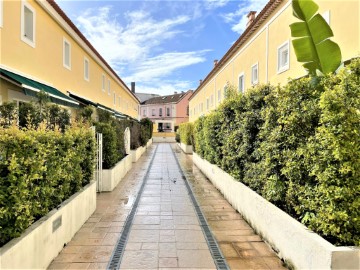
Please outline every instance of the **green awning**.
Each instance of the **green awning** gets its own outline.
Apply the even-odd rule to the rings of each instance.
[[[78,107],[79,103],[55,88],[36,81],[14,73],[0,68],[0,73],[9,79],[14,81],[20,85],[23,89],[25,95],[32,96],[36,97],[38,92],[43,91],[49,95],[51,101],[54,103],[66,106],[74,107]]]
[[[85,105],[92,105],[96,107],[97,105],[97,103],[93,102],[92,101],[80,96],[69,91],[68,92],[70,97],[81,103]]]

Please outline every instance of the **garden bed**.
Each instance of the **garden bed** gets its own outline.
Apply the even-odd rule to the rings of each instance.
[[[277,207],[272,204],[243,184],[237,181],[223,170],[203,159],[195,153],[193,155],[193,162],[210,180],[221,192],[224,196],[235,209],[240,212],[257,233],[263,237],[278,253],[281,258],[297,269],[359,269],[359,263],[360,249],[357,247],[336,247],[315,233],[310,230]]]
[[[112,168],[110,169],[103,169],[102,172],[102,183],[100,192],[103,191],[112,191],[116,187],[126,174],[132,167],[132,159],[133,159],[132,155],[128,155],[125,157]]]
[[[59,208],[53,210],[30,226],[21,236],[12,240],[0,248],[0,269],[44,269],[48,267],[51,262],[71,239],[96,209],[96,181],[89,184],[61,204]]]
[[[185,154],[191,154],[193,153],[193,149],[192,145],[187,145],[183,143],[178,143],[178,145]]]

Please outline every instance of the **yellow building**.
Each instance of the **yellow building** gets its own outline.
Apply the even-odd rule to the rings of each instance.
[[[121,113],[138,119],[139,100],[66,15],[53,0],[0,0],[0,104],[5,101],[29,102],[36,92],[43,90],[49,93],[52,101],[67,106],[78,106],[78,104],[92,104],[98,107]]]
[[[214,67],[207,76],[200,84],[190,99],[190,122],[194,121],[200,116],[216,108],[224,98],[224,92],[226,85],[231,84],[235,86],[242,92],[256,84],[269,82],[274,85],[286,83],[289,78],[298,78],[307,74],[301,63],[298,63],[291,43],[291,34],[289,25],[297,20],[292,13],[291,0],[270,0],[257,17],[251,11],[248,16],[249,22],[245,31],[227,52],[219,62],[214,61]],[[360,25],[359,20],[360,0],[333,1],[325,0],[315,0],[319,7],[319,12],[330,25],[334,34],[333,41],[339,44],[342,52],[342,60],[345,61],[360,55]]]

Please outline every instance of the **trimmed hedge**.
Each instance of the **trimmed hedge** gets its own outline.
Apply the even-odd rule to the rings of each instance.
[[[183,123],[179,125],[179,128],[180,142],[186,145],[192,145],[193,137],[192,139],[193,129],[193,123],[190,123],[186,122],[188,123]]]
[[[360,94],[360,60],[356,59],[336,75],[328,75],[318,78],[304,78],[292,81],[283,87],[275,87],[268,85],[262,85],[248,90],[245,94],[234,95],[233,91],[218,109],[206,116],[199,118],[195,123],[194,130],[195,152],[212,163],[217,165],[267,199],[334,244],[339,245],[360,245]]]
[[[86,127],[74,126],[62,132],[42,129],[19,130],[16,126],[6,129],[0,127],[0,246],[12,239],[21,235],[32,223],[48,213],[52,209],[75,193],[88,183],[92,178],[94,168],[95,148],[95,141],[92,131]]]

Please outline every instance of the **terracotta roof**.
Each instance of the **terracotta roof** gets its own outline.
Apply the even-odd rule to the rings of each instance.
[[[199,92],[203,85],[205,85],[212,77],[237,51],[262,24],[271,14],[284,0],[270,0],[250,25],[245,30],[241,36],[238,39],[230,48],[217,64],[210,72],[194,92],[192,96],[188,99],[191,100]]]
[[[64,20],[75,32],[85,43],[95,54],[105,65],[113,74],[125,87],[128,91],[136,100],[141,101],[136,96],[127,86],[118,75],[92,45],[70,19],[65,13],[58,5],[55,1],[56,0],[47,0],[47,1],[54,9]]]
[[[185,97],[189,92],[192,93],[192,90],[189,90],[189,91],[182,93],[175,94],[171,95],[155,97],[145,101],[141,103],[141,105],[156,104],[176,103],[177,103]]]

